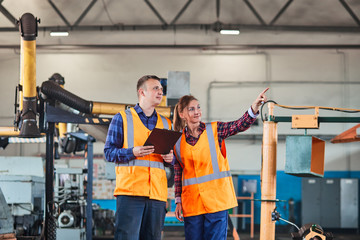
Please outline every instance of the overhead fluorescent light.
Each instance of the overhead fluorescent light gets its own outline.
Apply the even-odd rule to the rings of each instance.
[[[57,36],[69,36],[69,32],[67,32],[63,31],[65,32],[50,32],[50,36],[54,36],[52,37]]]
[[[239,35],[240,33],[240,31],[238,30],[220,30],[220,34],[229,35]]]

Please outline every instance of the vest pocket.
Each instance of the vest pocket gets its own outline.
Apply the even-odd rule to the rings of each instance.
[[[124,174],[118,173],[116,179],[116,190],[121,192],[118,193],[131,193],[133,190],[133,182],[132,178],[130,174]]]
[[[184,188],[181,196],[182,205],[184,217],[198,215],[200,214],[198,213],[203,211],[203,208],[198,206],[200,202],[202,205],[202,201],[200,195],[196,192],[192,191],[188,189],[184,191]]]
[[[163,200],[161,201],[166,201],[167,197],[167,180],[166,175],[164,170],[159,170],[161,169],[157,170],[151,170],[150,181],[150,197],[156,199]]]

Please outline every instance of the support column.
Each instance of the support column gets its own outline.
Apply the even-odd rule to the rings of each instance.
[[[87,200],[86,211],[86,240],[92,240],[92,229],[93,223],[92,218],[93,220],[92,211],[92,202],[93,182],[93,139],[90,135],[88,138],[87,149],[87,178],[87,185],[86,189],[87,195],[86,202]]]
[[[54,190],[53,182],[54,178],[54,136],[55,124],[49,121],[48,128],[46,134],[46,151],[45,174],[45,213],[45,224],[44,235],[47,240],[56,240],[56,223],[53,214],[54,210],[53,201],[54,203],[54,198],[53,194]]]
[[[261,211],[260,234],[260,240],[275,240],[275,222],[272,221],[271,214],[275,207],[276,191],[276,161],[277,139],[277,123],[271,121],[265,121],[263,128],[263,135],[262,158],[261,181],[261,199],[263,200],[261,203]],[[269,110],[270,120],[273,115],[273,103],[269,103]]]

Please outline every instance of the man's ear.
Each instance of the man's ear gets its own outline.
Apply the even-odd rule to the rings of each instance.
[[[144,89],[143,88],[139,88],[138,92],[138,96],[144,96],[145,94],[144,93]]]
[[[184,119],[184,113],[183,112],[179,112],[179,115],[181,119]]]

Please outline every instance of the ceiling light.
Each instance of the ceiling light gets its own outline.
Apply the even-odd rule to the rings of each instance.
[[[69,32],[67,32],[63,31],[65,32],[50,32],[50,36],[54,37],[55,36],[69,36]]]
[[[240,31],[238,30],[226,30],[222,29],[224,30],[220,30],[220,34],[229,35],[239,35],[240,33]]]

